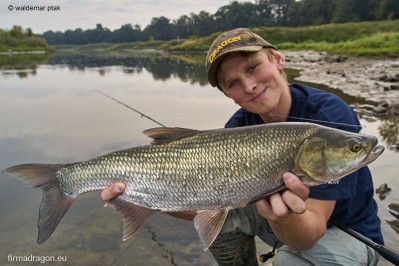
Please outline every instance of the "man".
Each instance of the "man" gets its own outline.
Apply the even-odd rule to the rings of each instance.
[[[377,213],[377,206],[373,198],[373,184],[369,169],[365,167],[336,182],[309,188],[300,181],[298,177],[290,173],[284,173],[283,178],[288,190],[271,195],[268,199],[262,199],[244,208],[230,211],[222,230],[210,249],[215,258],[220,265],[257,265],[254,237],[256,235],[272,246],[276,236],[282,244],[273,260],[273,265],[376,265],[379,257],[375,251],[335,227],[329,227],[328,222],[331,219],[357,231],[376,242],[383,244],[380,223]],[[348,105],[336,96],[301,84],[288,84],[284,71],[285,66],[284,55],[274,46],[256,34],[247,29],[240,28],[223,33],[215,39],[208,52],[206,59],[206,65],[209,81],[212,86],[217,87],[228,97],[241,107],[227,122],[226,127],[234,127],[277,122],[294,121],[309,121],[358,133],[360,128],[358,118]],[[124,190],[124,185],[118,183],[103,191],[102,198],[107,201]],[[184,218],[191,219],[194,215],[186,213]]]

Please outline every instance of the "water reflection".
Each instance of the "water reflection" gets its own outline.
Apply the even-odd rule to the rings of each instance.
[[[8,58],[0,62],[7,62],[1,66],[0,113],[0,170],[15,164],[30,162],[63,163],[87,159],[112,151],[148,143],[148,139],[140,131],[157,125],[141,117],[120,105],[94,92],[94,88],[105,92],[169,126],[177,126],[201,129],[221,127],[237,107],[216,89],[209,87],[203,65],[190,64],[185,61],[171,59],[164,54],[148,55],[61,55],[57,54],[17,60],[18,64],[13,65]],[[36,222],[41,193],[31,189],[9,177],[1,175],[0,184],[0,245],[0,265],[6,265],[7,254],[24,255],[57,255],[68,256],[68,262],[62,265],[109,264],[132,265],[212,265],[213,261],[208,253],[202,252],[202,247],[192,223],[175,219],[160,213],[153,217],[148,225],[132,239],[126,242],[121,241],[122,222],[114,210],[99,207],[102,203],[97,193],[90,193],[77,201],[48,241],[40,246],[36,244]],[[398,200],[396,177],[398,170],[397,162],[399,154],[394,147],[398,137],[398,117],[390,115],[376,116],[371,113],[362,113],[361,107],[358,113],[369,134],[377,135],[382,143],[390,148],[370,168],[376,177],[375,187],[383,183],[389,184],[393,191],[383,201],[378,201],[381,220],[391,220],[392,216],[385,207],[390,203]],[[351,105],[378,105],[371,100],[348,95],[343,92],[315,84],[309,84],[337,94]],[[399,242],[395,232],[384,222],[383,230],[387,245],[398,248]],[[291,81],[297,73],[289,71]]]
[[[160,80],[164,81],[176,77],[180,79],[181,81],[193,84],[207,85],[207,75],[203,65],[191,64],[184,61],[174,59],[163,53],[144,53],[139,56],[137,54],[119,55],[103,55],[101,56],[89,54],[83,55],[77,55],[59,54],[53,57],[48,62],[53,65],[65,65],[71,70],[75,70],[84,71],[88,69],[92,70],[95,69],[103,76],[107,74],[106,68],[110,66],[122,66],[124,74],[140,74],[144,69],[151,73],[154,80]]]
[[[37,68],[40,64],[44,64],[48,62],[53,55],[54,54],[44,54],[41,53],[37,54],[12,55],[5,55],[7,54],[0,55],[0,68],[2,76],[12,75],[16,75],[20,78],[25,78],[31,75],[36,75]]]

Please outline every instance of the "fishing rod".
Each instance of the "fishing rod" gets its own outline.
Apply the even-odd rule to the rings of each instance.
[[[386,246],[376,243],[373,241],[367,238],[361,234],[351,229],[346,227],[341,224],[336,222],[336,221],[329,220],[329,223],[340,229],[346,233],[348,234],[372,248],[376,251],[383,257],[387,260],[395,265],[399,265],[399,252],[396,251]]]
[[[377,253],[387,260],[395,265],[399,265],[399,252],[396,251],[386,246],[377,243],[367,238],[361,234],[333,220],[329,220],[330,224],[336,227],[353,237],[370,247],[374,249]],[[261,262],[265,262],[274,256],[279,241],[280,240],[276,239],[273,249],[270,253],[262,254],[258,257]]]
[[[395,265],[399,265],[399,252],[398,252],[383,245],[376,243],[365,237],[359,233],[336,222],[330,220],[329,223],[333,225],[355,238],[377,251],[380,255]],[[122,102],[98,90],[93,89],[98,93],[118,103],[139,114],[143,117],[148,119],[154,122],[163,127],[167,127],[165,125],[152,118]],[[275,251],[278,243],[278,239],[277,238],[272,252],[265,254],[260,255],[259,260],[262,262],[264,262],[275,255]]]
[[[128,105],[118,100],[107,94],[96,89],[94,89],[94,91],[114,101],[139,114],[143,117],[148,119],[163,127],[167,127],[166,126],[159,122],[149,116],[148,116],[136,109],[135,109]]]

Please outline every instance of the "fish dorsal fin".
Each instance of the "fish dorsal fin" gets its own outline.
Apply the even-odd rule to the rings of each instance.
[[[106,206],[109,205],[113,207],[121,214],[124,226],[123,237],[123,241],[127,240],[133,236],[137,231],[139,229],[146,223],[148,219],[155,211],[155,210],[145,208],[126,201],[120,198],[121,197],[116,197],[107,203]]]
[[[152,139],[152,143],[150,144],[161,144],[180,139],[197,134],[197,133],[201,131],[190,129],[173,127],[175,128],[167,127],[157,127],[159,128],[154,128],[148,129],[142,132]]]
[[[194,225],[196,229],[203,244],[204,251],[206,251],[212,244],[218,235],[221,230],[227,216],[229,210],[200,210],[194,218]]]

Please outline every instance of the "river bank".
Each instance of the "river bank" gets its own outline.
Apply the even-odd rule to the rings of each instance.
[[[391,111],[398,111],[396,109],[399,104],[399,58],[382,58],[360,57],[349,57],[338,55],[329,55],[325,52],[307,51],[288,51],[282,51],[286,56],[286,68],[296,69],[300,71],[300,76],[296,80],[321,84],[340,90],[350,95],[357,97],[362,97],[380,103],[384,102],[389,106]]]

